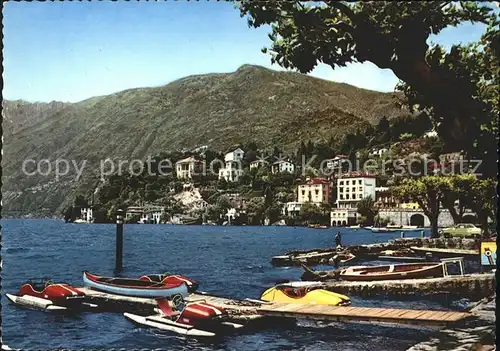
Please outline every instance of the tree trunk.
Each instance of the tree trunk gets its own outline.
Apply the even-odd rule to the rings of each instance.
[[[432,238],[436,238],[439,237],[438,230],[438,216],[437,216],[433,218],[430,218],[431,224],[431,236]]]

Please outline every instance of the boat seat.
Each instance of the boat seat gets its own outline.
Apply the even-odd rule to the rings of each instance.
[[[164,315],[168,317],[171,317],[176,316],[180,314],[180,312],[176,311],[173,310],[167,298],[161,297],[163,298],[157,298],[156,301],[159,308],[163,314]]]

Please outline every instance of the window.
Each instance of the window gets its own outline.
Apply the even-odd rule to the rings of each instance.
[[[360,180],[362,179],[358,180],[358,184],[362,184],[362,180]]]
[[[352,194],[352,199],[356,199],[356,194],[354,194],[356,193]]]
[[[362,191],[363,189],[363,187],[359,187],[359,191]]]
[[[302,194],[304,197],[305,193],[305,190],[302,190]]]
[[[344,189],[343,187],[339,187],[339,192],[342,193]]]
[[[348,201],[349,197],[349,194],[346,194],[346,198]]]
[[[346,183],[346,185],[349,185],[349,180],[347,180]]]
[[[340,199],[343,200],[344,198],[343,194],[340,194]]]
[[[355,192],[356,190],[356,188],[354,187],[352,187],[352,192]]]
[[[344,185],[342,180],[341,182],[340,180],[339,185]]]
[[[317,189],[315,189],[315,195],[317,196],[319,192],[319,190]]]

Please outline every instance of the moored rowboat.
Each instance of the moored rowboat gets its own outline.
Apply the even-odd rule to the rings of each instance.
[[[152,298],[157,297],[169,297],[175,295],[188,296],[188,287],[185,281],[180,281],[171,283],[163,281],[159,282],[127,278],[105,277],[100,276],[84,271],[83,274],[83,280],[85,285],[101,291],[119,295],[143,297],[148,297]]]
[[[354,281],[364,281],[387,280],[412,279],[439,277],[443,276],[443,263],[411,263],[409,264],[390,265],[382,266],[364,266],[350,267],[339,272],[340,279]]]

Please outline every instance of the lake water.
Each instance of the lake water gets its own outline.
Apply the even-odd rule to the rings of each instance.
[[[396,328],[350,324],[325,323],[301,320],[294,324],[275,325],[258,330],[243,331],[213,340],[203,341],[166,334],[135,326],[120,314],[106,313],[83,313],[72,316],[54,314],[22,308],[9,303],[5,297],[5,292],[15,293],[26,279],[42,276],[50,277],[54,281],[65,281],[75,286],[82,286],[82,270],[103,275],[114,275],[115,226],[108,224],[82,225],[53,220],[2,220],[3,234],[1,251],[3,260],[2,283],[2,341],[12,348],[33,349],[93,349],[116,348],[139,349],[197,350],[403,350],[436,334],[433,330]],[[322,230],[287,227],[238,227],[147,225],[124,225],[124,269],[122,275],[133,277],[154,273],[173,272],[191,277],[200,282],[200,290],[215,294],[237,298],[258,298],[263,291],[280,279],[300,280],[301,268],[275,268],[270,265],[271,257],[293,249],[325,248],[333,246],[336,229]],[[393,301],[383,298],[365,300],[353,297],[353,306],[385,306],[399,308],[447,309],[448,305],[435,301]],[[386,241],[399,236],[399,233],[377,234],[362,230],[341,229],[343,246]]]

